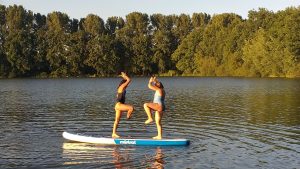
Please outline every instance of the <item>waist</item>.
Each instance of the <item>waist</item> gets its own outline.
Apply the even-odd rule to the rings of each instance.
[[[153,103],[156,103],[160,105],[163,112],[164,110],[165,112],[165,105],[164,100],[154,100]]]
[[[119,102],[124,104],[125,102],[125,98],[119,99],[117,97],[116,102],[118,103]]]
[[[154,98],[153,102],[156,103],[161,104],[159,105],[164,105],[164,101],[162,97],[154,97]]]
[[[117,96],[116,101],[119,102],[123,103],[124,105],[125,101],[125,96],[126,92],[122,92],[124,93],[117,93]]]

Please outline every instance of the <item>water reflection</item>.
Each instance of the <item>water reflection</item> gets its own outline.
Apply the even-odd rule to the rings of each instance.
[[[154,157],[154,162],[151,168],[164,169],[164,165],[165,163],[164,159],[164,155],[161,148],[157,147],[156,149],[156,153]]]
[[[126,164],[130,163],[131,159],[130,161],[130,155],[129,157],[128,153],[123,153],[123,156],[122,154],[119,147],[117,146],[116,145],[113,149],[112,155],[113,159],[113,161],[115,168],[120,169],[124,168],[125,167],[124,164]]]
[[[63,165],[69,166],[71,165],[90,164],[95,167],[106,167],[110,168],[113,166],[118,169],[131,168],[135,166],[138,167],[150,168],[163,169],[166,163],[164,158],[165,156],[161,148],[159,147],[146,148],[147,152],[143,157],[137,154],[141,151],[145,151],[145,147],[132,147],[110,146],[101,145],[86,143],[82,143],[64,142],[63,145],[63,151],[62,156],[64,160]]]
[[[161,148],[159,147],[155,148],[153,147],[150,154],[145,154],[145,156],[136,157],[134,154],[132,157],[132,154],[128,152],[121,151],[119,146],[116,146],[113,151],[112,155],[114,159],[113,161],[115,165],[115,168],[121,169],[122,168],[131,168],[134,166],[138,167],[143,167],[149,169],[164,169],[164,164],[166,163],[164,159],[164,155]],[[137,147],[137,150],[136,148],[135,152],[142,151],[143,147]]]
[[[95,166],[99,165],[99,166],[111,164],[112,162],[110,154],[114,151],[114,147],[110,146],[99,146],[94,144],[86,143],[81,143],[65,142],[67,143],[63,143],[63,151],[62,156],[64,160],[64,165],[68,165],[73,164],[71,165],[84,164],[92,164]]]
[[[277,92],[272,94],[266,93],[254,92],[256,93],[250,93],[243,98],[244,106],[245,110],[244,111],[249,113],[250,117],[248,119],[250,123],[257,124],[281,124],[289,126],[293,126],[300,123],[300,115],[299,113],[300,109],[299,105],[300,101],[294,98],[298,98],[298,93],[292,93],[288,91],[283,92],[285,93]]]

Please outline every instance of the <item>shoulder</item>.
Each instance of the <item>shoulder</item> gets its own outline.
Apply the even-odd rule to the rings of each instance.
[[[163,89],[157,88],[156,93],[157,93],[161,96],[165,95],[165,91]]]

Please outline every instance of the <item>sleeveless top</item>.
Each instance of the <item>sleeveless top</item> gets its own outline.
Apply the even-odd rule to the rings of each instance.
[[[125,99],[126,91],[125,89],[122,93],[117,93],[117,97],[116,101],[121,103],[124,104],[125,103]]]
[[[165,94],[164,93],[162,97],[161,95],[160,97],[159,92],[155,92],[154,96],[153,103],[157,103],[161,105],[164,112],[165,108],[165,103],[164,102],[165,98]]]

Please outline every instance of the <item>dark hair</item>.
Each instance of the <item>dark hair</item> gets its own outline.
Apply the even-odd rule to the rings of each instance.
[[[164,89],[164,87],[162,83],[160,82],[158,82],[160,86],[161,89]]]
[[[117,88],[119,88],[122,84],[126,82],[128,80],[122,79],[119,84]]]

